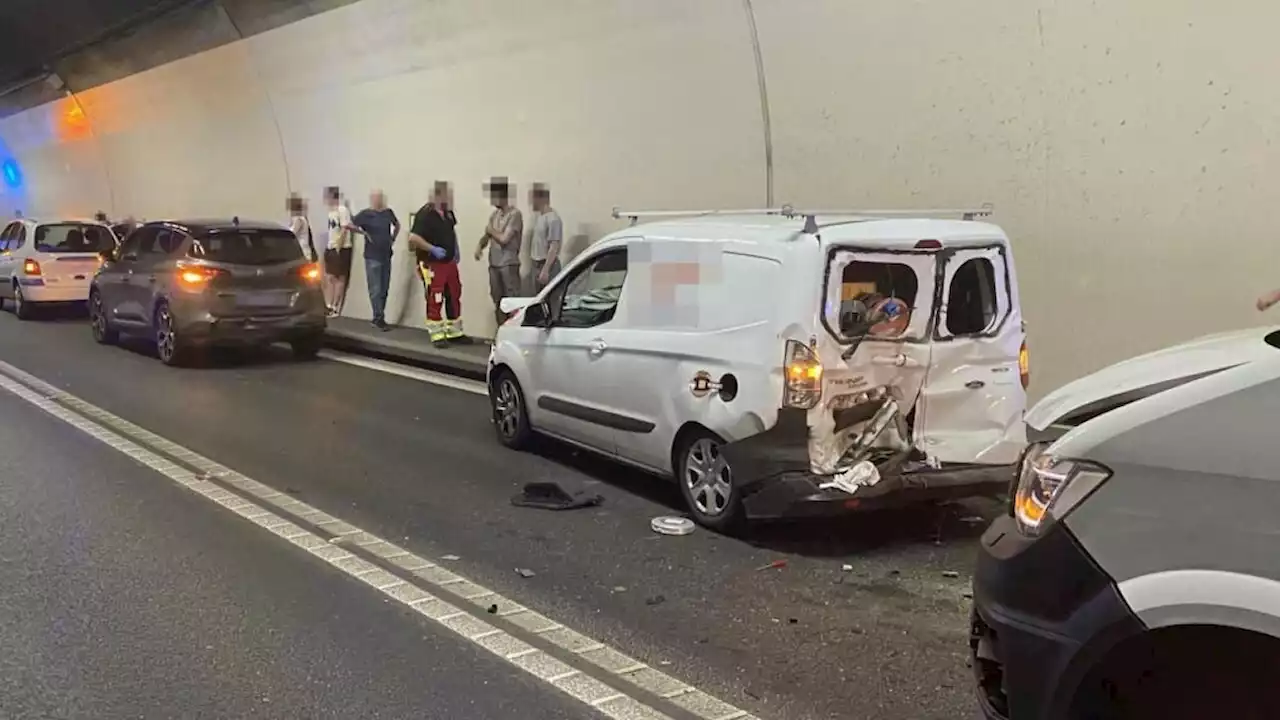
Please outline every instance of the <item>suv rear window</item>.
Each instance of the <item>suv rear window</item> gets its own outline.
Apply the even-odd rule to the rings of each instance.
[[[303,258],[300,245],[292,232],[282,229],[278,230],[238,230],[216,231],[195,240],[189,253],[191,257],[221,263],[248,265],[268,265],[292,262]]]
[[[112,250],[115,244],[115,239],[105,227],[93,225],[67,224],[40,225],[35,232],[35,248],[38,252],[51,253],[97,253]]]

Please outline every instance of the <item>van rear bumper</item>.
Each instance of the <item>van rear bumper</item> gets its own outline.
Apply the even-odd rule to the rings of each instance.
[[[993,496],[1007,492],[1014,469],[1008,465],[977,465],[947,466],[885,476],[874,486],[860,488],[853,494],[834,488],[820,488],[831,477],[812,474],[808,452],[808,426],[805,411],[784,408],[779,413],[778,422],[769,430],[723,446],[721,451],[733,469],[735,485],[741,490],[745,513],[751,519],[775,519],[897,507],[923,502],[977,496]]]

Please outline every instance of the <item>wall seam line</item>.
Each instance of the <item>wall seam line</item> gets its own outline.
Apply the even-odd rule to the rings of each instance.
[[[746,15],[752,46],[760,98],[765,162],[766,207],[774,207],[774,178],[773,145],[770,109],[762,50],[752,0],[742,0],[743,8]]]
[[[280,150],[286,185],[285,197],[292,195],[291,170],[288,161],[286,145],[285,145],[276,107],[271,91],[264,81],[252,46],[249,37],[244,34],[224,4],[219,2],[218,7],[242,42],[245,42],[249,63],[252,68],[259,85],[267,102]]]

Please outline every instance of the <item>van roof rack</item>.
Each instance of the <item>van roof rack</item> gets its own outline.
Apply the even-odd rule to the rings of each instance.
[[[986,203],[979,208],[870,210],[866,209],[799,209],[789,204],[776,208],[748,209],[674,210],[650,210],[628,211],[615,206],[611,212],[614,219],[628,218],[634,226],[640,218],[737,215],[775,215],[790,218],[805,217],[805,232],[816,232],[816,216],[827,215],[858,216],[869,219],[880,218],[958,218],[968,221],[992,215],[994,211],[993,203]]]

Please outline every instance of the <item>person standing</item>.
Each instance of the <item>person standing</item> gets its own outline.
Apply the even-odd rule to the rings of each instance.
[[[436,344],[464,338],[461,311],[462,290],[458,263],[459,249],[456,233],[457,220],[452,208],[452,192],[447,181],[436,181],[430,201],[418,210],[414,217],[409,242],[414,251],[426,298],[426,323],[432,342]]]
[[[339,187],[330,185],[324,192],[326,204],[328,208],[327,229],[328,233],[324,258],[324,270],[325,274],[323,289],[329,316],[336,316],[341,314],[352,263],[352,233],[358,230],[353,223],[349,208],[343,203]]]
[[[550,191],[546,185],[535,184],[530,193],[530,205],[533,212],[530,253],[533,267],[534,291],[540,293],[561,270],[560,257],[563,239],[563,226],[561,218],[551,206]]]
[[[290,216],[288,226],[296,238],[304,257],[313,263],[318,260],[314,244],[314,239],[310,225],[306,215],[306,204],[300,196],[294,193],[287,198],[286,206]]]
[[[359,212],[354,219],[354,223],[364,234],[366,239],[363,252],[366,272],[366,278],[373,317],[372,324],[383,331],[390,329],[385,321],[385,310],[389,289],[394,241],[400,230],[400,223],[393,210],[387,207],[384,193],[379,189],[370,194],[369,207]]]
[[[504,297],[518,297],[520,293],[520,249],[523,232],[522,214],[511,202],[512,190],[507,177],[493,177],[488,185],[489,198],[495,209],[475,252],[475,259],[479,260],[483,252],[488,248],[489,282],[495,317],[497,325],[501,325],[506,319],[499,306]]]

